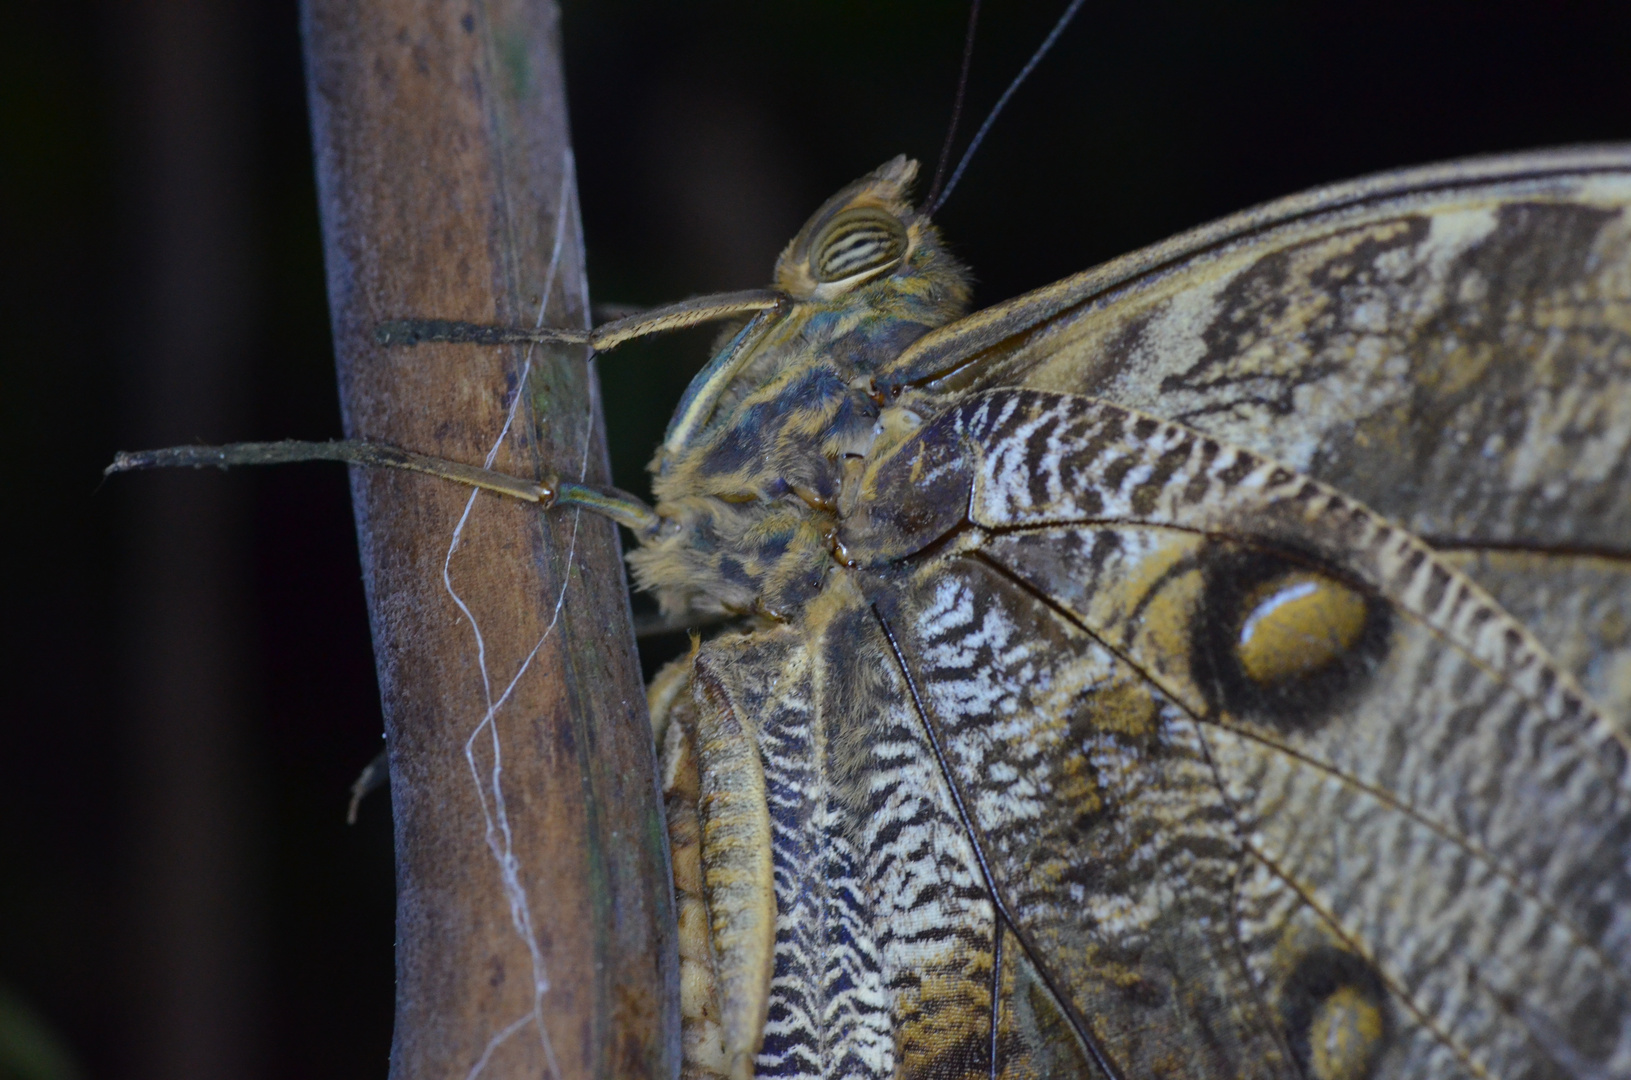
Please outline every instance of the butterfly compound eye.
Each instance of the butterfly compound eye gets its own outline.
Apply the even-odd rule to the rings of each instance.
[[[860,207],[842,212],[823,228],[812,246],[810,263],[813,276],[820,284],[836,284],[861,280],[892,269],[904,259],[908,245],[906,230],[898,218],[880,209]]]

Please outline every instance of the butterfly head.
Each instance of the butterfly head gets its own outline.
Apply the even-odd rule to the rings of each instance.
[[[936,227],[908,201],[919,165],[901,154],[865,176],[843,188],[821,206],[782,252],[775,267],[774,287],[796,302],[841,302],[863,291],[879,293],[904,290],[915,295],[938,294],[962,307],[968,302],[967,270],[946,255]]]
[[[918,163],[901,155],[839,191],[820,207],[783,251],[775,268],[774,287],[784,300],[778,309],[762,312],[732,335],[686,391],[652,467],[660,527],[629,557],[640,585],[657,593],[665,610],[794,611],[818,591],[832,563],[831,544],[841,490],[878,437],[881,402],[871,382],[872,372],[923,335],[963,315],[970,301],[969,272],[945,250],[935,226],[908,200]]]

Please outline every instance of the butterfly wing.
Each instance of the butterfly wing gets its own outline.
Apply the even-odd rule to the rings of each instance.
[[[1631,233],[1631,151],[1613,148],[1493,159],[1383,176],[1278,202],[1165,243],[935,331],[878,370],[877,384],[925,427],[872,466],[838,539],[856,565],[802,617],[800,664],[741,659],[743,715],[755,717],[775,840],[776,955],[760,1074],[951,1076],[1611,1077],[1631,1074],[1631,883],[1624,734],[1631,726]]]
[[[957,830],[976,850],[968,883],[989,894],[1002,954],[979,971],[997,984],[981,995],[962,1039],[960,1069],[933,1057],[909,1077],[1059,1075],[1043,1062],[1050,1051],[1078,1059],[1063,1076],[1210,1078],[1249,1074],[1264,1077],[1296,1075],[1263,1012],[1231,929],[1233,881],[1241,858],[1233,811],[1215,778],[1197,727],[1176,702],[1150,685],[1135,665],[1035,600],[1026,588],[977,556],[938,557],[904,578],[885,574],[867,584],[888,642],[884,653],[910,683],[906,721],[891,729],[887,745],[921,772],[907,806],[878,808],[879,823],[906,822],[901,832]],[[906,811],[944,791],[939,816]]]
[[[1538,548],[1510,548],[1472,543],[1456,548],[1439,548],[1439,557],[1472,577],[1545,645],[1563,668],[1572,673],[1609,719],[1631,736],[1631,560],[1621,553]]]
[[[877,372],[880,387],[935,390],[946,397],[995,386],[1021,386],[1090,395],[1180,422],[1318,477],[1429,537],[1551,540],[1575,546],[1621,546],[1631,531],[1631,500],[1621,499],[1631,468],[1631,229],[1630,147],[1518,155],[1394,173],[1280,200],[1135,253],[933,331]]]
[[[1607,147],[1508,156],[1392,173],[1280,200],[1145,249],[933,332],[879,372],[880,386],[929,389],[944,397],[1003,384],[1086,394],[1187,424],[1216,438],[1270,457],[1337,487],[1446,550],[1511,610],[1553,612],[1533,626],[1603,704],[1631,728],[1631,370],[1631,147]]]
[[[926,729],[942,742],[945,782],[964,808],[1010,926],[1119,1075],[1277,1075],[1292,1061],[1314,1077],[1615,1076],[1631,1073],[1631,793],[1625,743],[1532,635],[1412,534],[1309,476],[1194,430],[1076,395],[1005,389],[967,396],[874,465],[843,543],[858,561]]]

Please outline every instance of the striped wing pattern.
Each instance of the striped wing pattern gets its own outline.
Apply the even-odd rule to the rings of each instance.
[[[1513,156],[1390,174],[1271,203],[938,328],[862,369],[882,410],[857,481],[834,501],[838,560],[784,625],[705,643],[690,663],[725,689],[673,711],[684,743],[721,707],[751,729],[768,805],[776,916],[757,1075],[784,1077],[989,1077],[1610,1080],[1631,1075],[1631,568],[1631,219],[1631,151],[1607,148]],[[696,808],[680,798],[677,836],[695,835]],[[828,541],[813,527],[805,538],[815,568]]]
[[[1028,391],[992,391],[944,413],[875,468],[870,506],[898,506],[899,486],[917,485],[958,510],[927,526],[940,551],[902,575],[896,550],[872,569],[870,592],[897,639],[929,727],[946,732],[949,783],[961,789],[988,854],[1015,876],[1006,904],[1116,1070],[1126,1075],[1276,1075],[1281,1052],[1322,1076],[1315,1026],[1346,1001],[1368,1048],[1360,1076],[1631,1076],[1631,798],[1625,745],[1528,633],[1414,537],[1308,477],[1190,430],[1083,397]],[[1261,574],[1264,565],[1340,577],[1367,606],[1365,637],[1289,697],[1229,681],[1223,643],[1196,627],[1239,624],[1223,604],[1232,581]],[[1168,713],[1137,726],[1128,707],[1083,706],[1069,694],[1100,686],[1112,659],[1137,673],[1143,711]],[[1119,839],[1136,819],[1129,793],[1145,801],[1154,839],[1096,860],[1091,820]],[[1073,965],[1111,940],[1124,951],[1123,1000],[1097,988],[1105,967],[1078,974]],[[1047,731],[1076,724],[1095,736],[1137,731],[1143,748],[1110,755],[1077,732],[1048,746]],[[1177,784],[1187,757],[1194,780],[1164,807],[1150,790]],[[1217,956],[1204,953],[1197,926],[1217,933]],[[1074,844],[1045,838],[1077,821]],[[848,544],[865,560],[866,526]],[[1177,1055],[1162,1040],[1184,1032]],[[1146,778],[1136,768],[1164,756]]]
[[[943,1075],[985,1075],[993,943],[991,902],[967,835],[959,823],[897,672],[887,664],[876,620],[858,596],[829,606],[822,633],[790,650],[747,637],[710,642],[695,663],[725,673],[734,706],[759,718],[758,742],[770,809],[777,910],[775,952],[764,1041],[756,1060],[755,1076],[797,1078],[885,1077],[935,1068]],[[939,1052],[950,1041],[957,1045],[950,1057]],[[960,1060],[955,1072],[944,1072],[952,1057]]]
[[[1429,540],[1532,628],[1627,731],[1631,725],[1631,418],[1631,149],[1602,147],[1502,156],[1385,174],[1291,197],[1222,220],[941,328],[883,367],[880,384],[936,387],[944,405],[980,389],[1015,386],[1087,395],[1175,421],[1318,478]]]
[[[1252,989],[1229,931],[1229,898],[1240,846],[1193,721],[1145,681],[1136,669],[1031,599],[1030,594],[980,559],[959,559],[923,570],[897,587],[876,589],[877,605],[922,699],[922,717],[943,747],[948,784],[959,789],[1016,942],[1060,996],[1089,1058],[1113,1076],[1223,1076],[1233,1060],[1262,1059],[1270,1076],[1285,1058],[1251,1005]],[[999,1037],[996,1070],[1000,1075],[1040,1075],[1008,1061],[1012,1048]],[[999,1030],[1015,1017],[1011,1006],[998,1015]]]
[[[769,1077],[887,1076],[892,1062],[893,1042],[879,953],[859,855],[824,771],[821,740],[812,737],[817,712],[809,654],[803,650],[795,662],[770,668],[779,674],[774,706],[762,711],[759,742],[770,802],[777,902],[775,963],[764,1045],[757,1060],[757,1076]]]

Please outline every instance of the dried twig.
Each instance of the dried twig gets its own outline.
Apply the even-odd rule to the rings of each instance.
[[[672,1076],[677,1052],[676,974],[664,835],[616,536],[609,522],[568,510],[547,511],[414,474],[354,469],[353,491],[388,732],[398,867],[398,999],[392,1077],[505,1076]],[[432,344],[409,350],[376,345],[376,325],[407,316],[581,328],[587,311],[554,6],[517,0],[449,6],[419,0],[307,0],[305,34],[329,278],[346,434],[519,475],[607,480],[596,383],[581,346]]]

